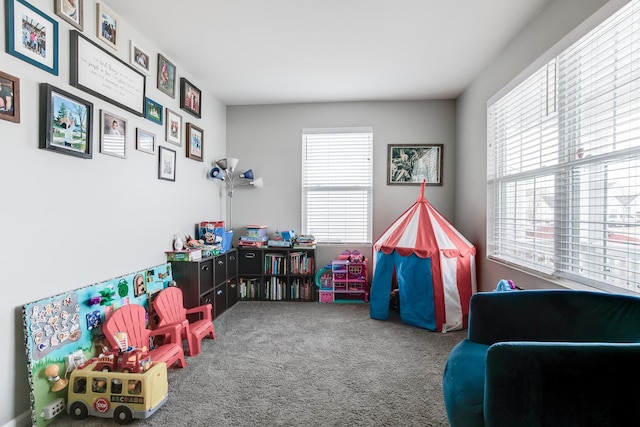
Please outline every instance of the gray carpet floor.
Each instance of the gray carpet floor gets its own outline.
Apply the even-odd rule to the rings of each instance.
[[[466,336],[466,330],[443,333],[433,332],[403,324],[396,312],[392,311],[388,322],[370,319],[368,304],[334,304],[248,301],[237,303],[214,321],[217,336],[215,340],[205,339],[202,344],[202,354],[187,358],[187,367],[169,369],[169,400],[148,420],[135,420],[131,426],[448,426],[442,392],[442,374],[445,361],[452,347]],[[62,413],[51,426],[114,426],[114,420],[95,418],[77,421]]]

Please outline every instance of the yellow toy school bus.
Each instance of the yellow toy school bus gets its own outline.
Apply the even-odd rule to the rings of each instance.
[[[145,419],[149,417],[164,404],[168,396],[168,385],[166,364],[162,362],[154,362],[150,368],[144,373],[134,373],[99,371],[94,371],[97,361],[75,369],[71,374],[68,389],[67,411],[72,418],[80,420],[90,416],[113,418],[120,424],[128,424],[134,419]]]

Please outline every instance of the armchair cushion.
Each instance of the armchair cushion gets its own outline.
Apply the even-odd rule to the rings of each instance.
[[[532,290],[526,291],[479,293],[471,298],[468,337],[453,348],[447,361],[443,377],[443,387],[446,409],[452,427],[485,426],[605,426],[624,425],[621,420],[631,417],[635,410],[632,393],[623,393],[622,388],[637,385],[640,375],[640,297],[570,290]]]

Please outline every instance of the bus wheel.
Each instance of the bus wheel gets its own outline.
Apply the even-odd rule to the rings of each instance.
[[[128,424],[132,422],[133,420],[133,415],[131,411],[128,407],[124,406],[120,406],[115,409],[114,413],[114,417],[117,423],[120,424]]]
[[[69,413],[72,418],[77,420],[81,420],[87,418],[88,416],[88,409],[86,405],[84,403],[80,402],[75,402],[73,403],[72,403],[69,409]]]

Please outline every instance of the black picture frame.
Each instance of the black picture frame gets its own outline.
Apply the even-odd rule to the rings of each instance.
[[[180,108],[198,118],[201,118],[201,106],[202,102],[201,99],[202,95],[200,89],[199,89],[184,77],[180,78]]]
[[[74,29],[70,33],[70,81],[71,85],[138,116],[144,117],[145,111],[145,87],[146,75],[80,33]]]
[[[169,148],[163,146],[159,146],[158,165],[158,179],[163,180],[171,181],[175,181],[176,173],[176,160],[177,156],[176,151]]]
[[[421,185],[423,181],[430,186],[442,186],[443,144],[388,144],[387,185]]]
[[[92,127],[93,119],[93,104],[77,96],[46,83],[40,83],[40,129],[41,135],[39,148],[62,154],[88,159],[92,159],[93,131]]]

